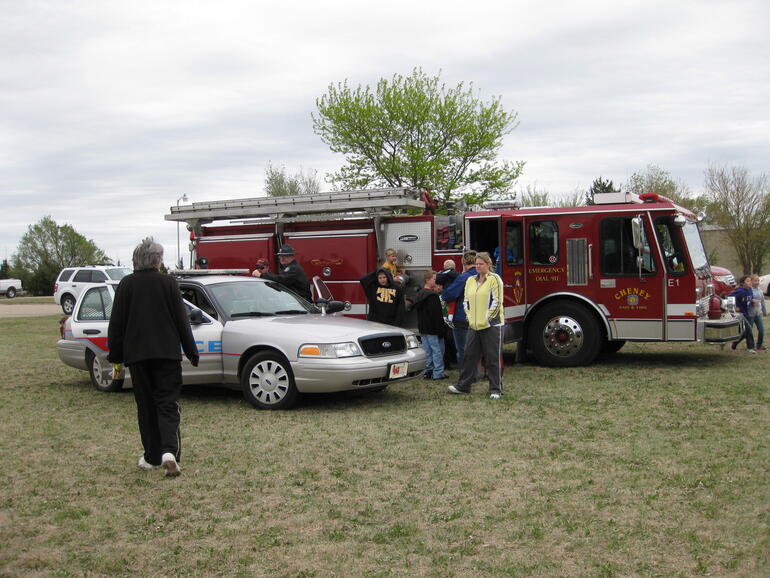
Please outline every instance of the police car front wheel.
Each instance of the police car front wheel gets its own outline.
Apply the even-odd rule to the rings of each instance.
[[[244,366],[241,378],[242,391],[245,398],[255,407],[263,409],[288,409],[296,402],[298,395],[292,370],[289,361],[278,353],[270,351],[263,351],[252,355]]]

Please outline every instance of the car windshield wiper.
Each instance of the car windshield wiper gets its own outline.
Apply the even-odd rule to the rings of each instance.
[[[276,311],[275,314],[305,314],[309,313],[305,310],[283,310],[279,311]]]
[[[272,316],[275,314],[273,313],[262,312],[256,311],[251,311],[247,312],[240,312],[231,314],[230,317],[234,318],[237,317],[253,317]]]

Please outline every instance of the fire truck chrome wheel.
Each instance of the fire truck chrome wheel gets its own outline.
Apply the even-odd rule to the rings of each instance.
[[[591,364],[600,352],[604,339],[597,320],[586,308],[576,303],[559,301],[546,305],[535,314],[530,324],[527,337],[528,345],[537,361],[544,366],[568,367]]]
[[[89,373],[92,384],[98,391],[105,392],[116,392],[121,390],[124,383],[124,379],[112,379],[111,374],[112,367],[107,363],[103,363],[101,359],[88,350],[86,354],[86,362],[89,369]]]
[[[296,402],[297,392],[291,367],[288,361],[278,353],[270,352],[261,352],[253,355],[247,362],[244,367],[241,378],[242,391],[245,398],[253,405],[258,408],[269,409],[285,409],[290,407]]]
[[[583,345],[584,336],[582,327],[576,320],[570,317],[563,316],[553,318],[547,323],[543,333],[543,341],[546,348],[553,354],[557,356],[566,357],[574,355]]]

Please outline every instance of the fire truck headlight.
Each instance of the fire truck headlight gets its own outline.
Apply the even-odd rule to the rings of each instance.
[[[406,342],[408,349],[420,348],[421,344],[417,336],[413,334],[406,335]]]
[[[339,358],[360,356],[361,352],[357,344],[350,342],[341,343],[323,344],[322,343],[304,344],[299,347],[298,356],[308,358]]]

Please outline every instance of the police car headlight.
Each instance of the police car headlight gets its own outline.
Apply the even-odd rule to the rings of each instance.
[[[410,349],[420,348],[421,346],[420,340],[418,338],[415,334],[410,334],[406,336],[406,340],[407,348]]]
[[[304,344],[299,348],[298,356],[308,358],[341,358],[358,356],[362,355],[360,350],[357,344],[352,342],[343,343],[321,344],[322,343]]]

